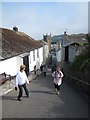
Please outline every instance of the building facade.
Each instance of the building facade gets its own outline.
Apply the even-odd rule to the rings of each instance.
[[[0,57],[1,61],[0,59],[0,73],[7,72],[5,73],[12,75],[10,76],[15,76],[18,71],[19,71],[20,67],[21,64],[25,64],[26,66],[26,71],[27,75],[32,71],[34,70],[34,66],[37,65],[38,69],[43,61],[43,47],[39,42],[35,40],[31,37],[24,33],[18,31],[18,29],[13,29],[13,30],[2,28],[0,28],[0,31],[2,31],[2,38],[0,35],[0,39],[2,42],[2,53]]]

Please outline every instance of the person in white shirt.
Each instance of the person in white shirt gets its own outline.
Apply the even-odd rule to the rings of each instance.
[[[52,75],[54,78],[54,85],[56,89],[56,94],[59,95],[60,91],[60,86],[62,82],[63,73],[60,71],[60,67],[57,67],[56,71],[53,72]]]
[[[29,81],[26,75],[25,70],[25,65],[21,65],[20,67],[20,71],[17,73],[15,83],[15,89],[16,91],[18,87],[19,88],[19,92],[17,100],[21,101],[21,99],[19,98],[21,98],[23,93],[23,89],[21,88],[24,88],[27,98],[29,97],[29,93],[27,88],[27,84],[29,84]]]

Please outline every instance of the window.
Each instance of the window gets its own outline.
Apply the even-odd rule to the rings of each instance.
[[[33,52],[33,62],[35,59],[35,49]]]

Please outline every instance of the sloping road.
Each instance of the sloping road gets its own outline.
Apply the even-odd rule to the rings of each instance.
[[[70,86],[67,83],[63,82],[63,85],[62,83],[61,88],[60,95],[56,95],[53,83],[53,79],[51,75],[50,70],[47,74],[47,76],[45,77],[41,75],[36,79],[32,81],[28,87],[29,89],[30,98],[26,98],[25,93],[23,94],[22,101],[17,101],[17,92],[15,91],[13,91],[6,95],[2,97],[2,117],[5,118],[88,118],[88,102],[76,91]]]

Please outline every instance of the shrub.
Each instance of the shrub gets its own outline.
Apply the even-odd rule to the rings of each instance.
[[[74,60],[70,65],[71,70],[77,71],[78,70],[84,70],[89,63],[90,65],[90,58],[89,60],[87,51],[84,51],[81,53],[77,56],[76,56]]]

